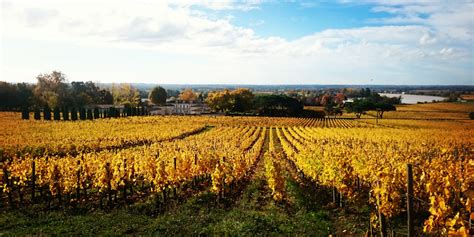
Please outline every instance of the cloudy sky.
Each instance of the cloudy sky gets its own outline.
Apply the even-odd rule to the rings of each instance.
[[[35,75],[56,70],[64,72],[70,81],[135,82],[173,84],[420,84],[441,85],[453,84],[474,85],[474,13],[474,0],[433,1],[390,0],[279,1],[251,0],[245,1],[217,0],[150,1],[146,0],[122,1],[118,0],[100,1],[36,0],[32,1],[12,0],[1,0],[0,32],[1,36],[1,80],[15,82],[36,82]]]

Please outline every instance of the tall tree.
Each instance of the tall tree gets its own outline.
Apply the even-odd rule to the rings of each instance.
[[[48,107],[53,108],[57,106],[64,106],[67,100],[68,92],[68,86],[65,75],[61,72],[57,71],[53,71],[52,73],[48,74],[41,74],[37,76],[37,83],[34,89],[34,93],[37,98],[44,103],[48,105]]]
[[[159,105],[163,105],[166,103],[167,93],[165,89],[163,87],[157,86],[158,87],[154,87],[150,92],[148,96],[149,100],[154,104]]]
[[[258,111],[260,115],[269,116],[300,116],[304,109],[304,107],[302,103],[296,99],[285,95],[262,95],[255,98],[255,104]]]
[[[231,93],[228,89],[226,89],[222,91],[209,92],[207,97],[206,102],[210,108],[216,111],[225,112],[226,112],[230,111],[233,107],[233,97]]]
[[[123,105],[129,105],[133,107],[134,107],[138,106],[141,102],[139,94],[139,91],[131,85],[126,83],[122,83],[117,85],[115,84],[112,85],[112,93],[114,100],[114,104]]]
[[[254,97],[254,95],[249,89],[245,88],[241,88],[234,90],[231,94],[234,101],[232,111],[239,112],[243,112],[252,109],[252,104]]]
[[[16,89],[14,85],[7,82],[0,81],[0,109],[3,110],[9,110],[13,109],[16,105]]]

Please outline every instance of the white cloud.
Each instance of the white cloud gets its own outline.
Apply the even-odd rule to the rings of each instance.
[[[372,11],[391,13],[393,17],[371,20],[386,23],[406,23],[402,25],[389,25],[343,29],[328,29],[290,41],[281,37],[260,37],[250,28],[237,27],[231,23],[230,17],[215,19],[190,7],[197,6],[217,10],[227,9],[248,10],[258,8],[262,1],[173,1],[169,3],[162,1],[143,1],[47,1],[26,1],[2,2],[2,32],[5,37],[53,42],[68,42],[89,47],[110,47],[145,50],[155,52],[200,57],[200,61],[185,62],[169,65],[160,72],[167,76],[173,75],[175,81],[185,83],[197,75],[208,74],[202,83],[224,82],[229,83],[351,83],[347,78],[353,79],[358,83],[371,83],[370,78],[391,78],[401,83],[411,83],[420,74],[428,74],[423,69],[430,68],[432,78],[443,77],[457,68],[452,61],[462,64],[472,64],[472,17],[468,13],[473,11],[473,4],[453,4],[449,7],[410,1],[372,1],[379,5]],[[469,80],[469,70],[457,72],[463,82]],[[388,83],[386,79],[372,83]],[[422,82],[429,83],[430,78],[424,78]],[[446,73],[437,75],[437,70]]]

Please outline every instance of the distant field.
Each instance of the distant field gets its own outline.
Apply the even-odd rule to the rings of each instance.
[[[461,102],[457,103],[430,103],[424,104],[402,105],[396,105],[397,111],[388,111],[383,114],[383,118],[390,119],[430,119],[440,120],[447,119],[451,120],[454,119],[469,119],[469,112],[474,111],[474,102],[466,102],[462,103]],[[319,111],[323,111],[325,107],[321,106],[306,106],[305,109],[309,109]],[[367,114],[362,116],[361,118],[374,118],[376,114],[375,111],[368,111]],[[342,118],[354,118],[356,117],[354,113],[348,113],[344,111]]]
[[[463,100],[474,101],[474,94],[470,94],[466,95],[461,95],[461,97]]]
[[[474,128],[474,120],[426,120],[418,119],[420,120],[406,119],[381,119],[377,122],[379,126],[383,126],[395,128],[429,129],[455,130],[470,129]],[[376,120],[372,118],[368,119],[360,119],[356,121],[363,124],[369,124],[374,125],[376,124]]]
[[[408,111],[439,112],[453,112],[464,113],[472,111],[474,111],[474,103],[470,103],[464,102],[465,103],[458,102],[456,103],[428,103],[424,104],[404,105],[398,105],[397,107],[397,111]]]

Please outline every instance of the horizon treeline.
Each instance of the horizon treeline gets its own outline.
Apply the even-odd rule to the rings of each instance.
[[[59,107],[80,108],[84,107],[104,104],[111,105],[121,105],[135,107],[143,105],[141,99],[143,92],[142,93],[131,85],[126,83],[114,84],[109,88],[101,88],[91,81],[76,81],[68,82],[64,73],[55,70],[49,74],[41,74],[36,77],[37,81],[36,84],[22,83],[12,83],[0,81],[0,110],[5,111],[18,111],[26,109],[42,109],[46,107],[53,108]]]

